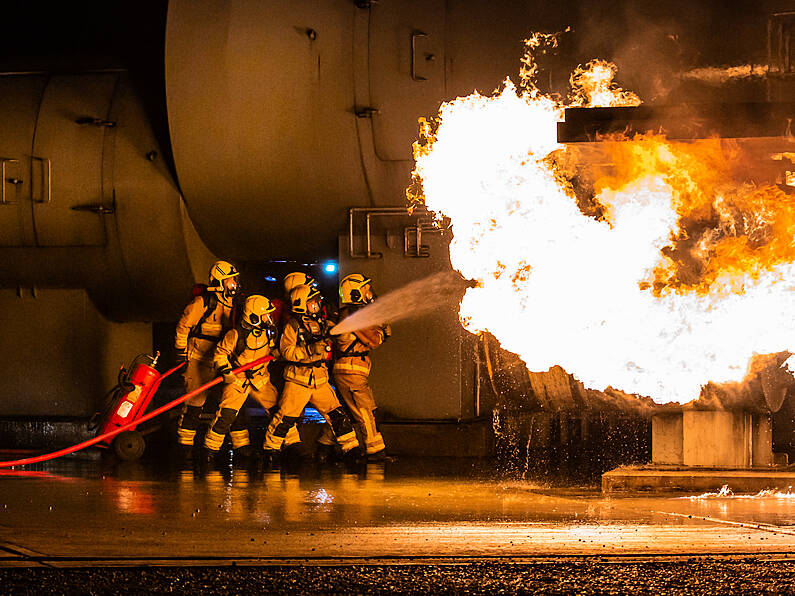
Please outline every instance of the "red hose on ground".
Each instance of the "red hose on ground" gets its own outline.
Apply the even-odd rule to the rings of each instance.
[[[131,427],[136,426],[155,417],[160,414],[184,402],[194,396],[221,382],[223,377],[219,376],[211,381],[184,395],[123,426],[83,442],[58,451],[33,457],[10,461],[0,462],[0,468],[31,464],[54,459],[90,446],[121,433]],[[248,370],[273,359],[273,356],[266,356],[234,369],[231,373],[239,373]],[[164,376],[176,370],[179,366],[164,374]]]

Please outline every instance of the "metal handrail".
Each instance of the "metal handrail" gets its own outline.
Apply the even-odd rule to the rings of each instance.
[[[6,164],[11,163],[19,163],[19,160],[15,159],[2,159],[2,164],[1,168],[0,176],[2,176],[2,191],[0,194],[0,204],[4,205],[11,204],[15,203],[17,201],[7,201],[6,196],[6,185],[7,181],[6,176]],[[15,182],[16,185],[19,182]]]
[[[418,82],[424,81],[428,78],[416,74],[416,42],[417,38],[424,38],[429,36],[425,32],[418,30],[413,30],[411,36],[411,79]]]
[[[32,160],[37,160],[42,162],[42,166],[46,161],[47,165],[47,201],[42,200],[37,202],[44,204],[50,204],[52,200],[52,163],[51,159],[42,157],[32,156]]]
[[[422,233],[433,233],[443,231],[434,225],[429,225],[426,216],[428,212],[424,210],[420,211],[416,210],[412,211],[404,207],[355,207],[349,209],[349,258],[382,258],[382,254],[372,250],[372,219],[380,217],[413,217],[417,218],[416,224],[404,228],[404,256],[411,257],[429,257],[428,253],[422,251],[421,240]],[[357,214],[364,215],[366,251],[362,253],[357,252],[355,246],[354,220]],[[416,232],[417,245],[415,254],[409,254],[409,230]]]
[[[372,208],[368,207],[355,207],[349,209],[349,254],[350,258],[378,258],[382,256],[381,253],[372,253],[370,218],[371,215],[382,216],[412,216],[407,208],[393,207]],[[355,249],[354,238],[354,218],[357,213],[365,214],[366,218],[366,244],[367,248],[366,253],[357,253]]]

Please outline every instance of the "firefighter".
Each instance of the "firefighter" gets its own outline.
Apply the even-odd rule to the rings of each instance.
[[[377,427],[374,414],[376,407],[374,396],[368,382],[371,365],[369,351],[381,345],[390,335],[391,331],[388,325],[370,327],[360,330],[335,336],[334,345],[335,358],[332,371],[334,384],[342,400],[362,434],[366,454],[369,460],[383,459],[385,447],[383,438]],[[351,274],[342,279],[339,286],[340,319],[343,319],[374,300],[370,279],[360,274]]]
[[[285,275],[283,282],[285,294],[285,298],[289,298],[293,289],[300,285],[308,285],[317,290],[317,281],[311,276],[302,272],[293,272]]]
[[[278,356],[278,350],[276,342],[277,332],[272,316],[275,309],[270,300],[262,295],[252,295],[246,299],[240,324],[227,332],[215,350],[214,362],[218,373],[224,377],[224,387],[217,413],[205,437],[205,446],[209,458],[217,454],[228,431],[232,442],[236,461],[245,460],[251,453],[249,433],[238,416],[239,411],[250,394],[271,416],[277,403],[278,392],[270,380],[267,362],[236,376],[231,370],[267,356]],[[285,437],[285,446],[300,442],[297,431],[294,426]]]
[[[231,263],[224,261],[217,261],[210,269],[208,286],[186,307],[176,327],[175,346],[178,360],[187,361],[183,376],[185,391],[190,392],[214,378],[213,351],[217,343],[232,326],[234,299],[239,291],[238,277],[239,273]],[[178,442],[182,449],[185,459],[190,457],[203,406],[206,398],[206,391],[186,400],[178,426]]]
[[[285,385],[279,404],[278,412],[273,417],[266,433],[264,448],[270,457],[283,445],[288,434],[299,419],[307,403],[311,403],[331,426],[332,430],[344,453],[355,453],[359,445],[349,417],[340,403],[329,382],[328,362],[331,352],[331,343],[327,336],[329,323],[322,315],[322,299],[318,290],[309,285],[302,284],[294,288],[289,295],[292,314],[282,332],[280,350],[286,365],[284,372]]]
[[[283,280],[284,294],[283,300],[275,300],[276,311],[274,317],[278,324],[280,329],[284,328],[290,316],[290,310],[289,306],[290,298],[290,294],[294,288],[300,285],[308,285],[315,289],[318,287],[315,279],[311,276],[302,272],[293,272],[286,275]]]

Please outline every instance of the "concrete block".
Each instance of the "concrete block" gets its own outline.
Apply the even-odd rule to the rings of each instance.
[[[774,457],[772,447],[772,438],[773,432],[771,415],[753,415],[753,421],[752,444],[752,460],[751,465],[755,467],[762,467],[774,465]]]
[[[712,470],[688,468],[643,466],[635,467],[621,467],[602,475],[602,491],[606,493],[637,492],[686,492],[691,493],[718,492],[724,485],[736,493],[753,494],[766,489],[786,491],[795,483],[795,472],[779,470]]]
[[[690,466],[702,466],[745,467],[749,465],[750,454],[747,449],[746,423],[744,412],[685,410],[683,414],[683,464]]]
[[[718,410],[686,410],[680,413],[655,415],[652,420],[652,462],[657,465],[681,465],[701,467],[727,467],[742,468],[771,466],[774,461],[772,449],[772,421],[769,415],[753,415],[749,412]]]
[[[683,463],[683,417],[681,411],[674,414],[659,414],[652,417],[652,460],[654,464],[670,464],[674,465]]]

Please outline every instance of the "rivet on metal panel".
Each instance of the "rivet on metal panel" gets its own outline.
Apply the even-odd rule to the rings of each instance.
[[[313,41],[317,39],[317,31],[312,28],[307,28],[306,30],[306,34],[309,40]]]

